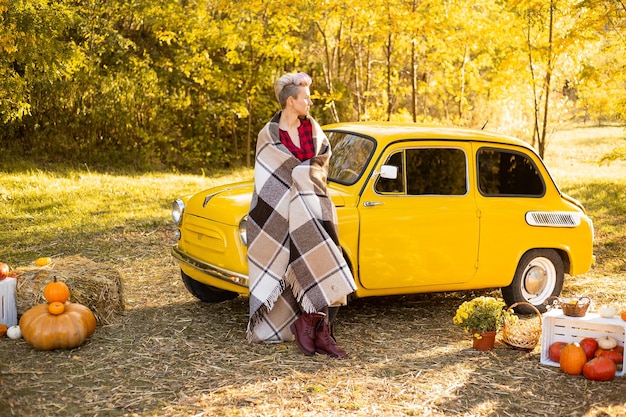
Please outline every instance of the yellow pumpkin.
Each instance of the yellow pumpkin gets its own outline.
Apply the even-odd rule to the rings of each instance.
[[[65,303],[63,313],[56,315],[50,313],[48,304],[40,304],[30,309],[23,314],[19,322],[23,338],[36,349],[41,350],[67,349],[79,346],[94,333],[96,325],[96,320],[90,309],[78,303]]]
[[[40,257],[35,260],[35,265],[40,267],[44,266],[49,265],[52,261],[50,257]]]

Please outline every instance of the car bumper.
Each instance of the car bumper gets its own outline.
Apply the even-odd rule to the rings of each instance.
[[[232,285],[233,284],[247,289],[249,286],[249,279],[247,275],[242,274],[225,269],[205,262],[189,256],[178,247],[178,245],[174,245],[172,248],[171,253],[175,260],[181,264],[183,264],[201,273],[226,282]]]

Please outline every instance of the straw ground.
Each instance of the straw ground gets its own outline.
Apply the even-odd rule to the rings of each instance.
[[[617,416],[626,415],[626,378],[600,383],[568,375],[539,363],[540,346],[529,352],[510,349],[499,342],[493,352],[483,353],[472,350],[468,335],[454,327],[451,320],[459,303],[478,294],[500,295],[497,290],[360,299],[341,311],[337,324],[337,340],[352,355],[346,360],[335,360],[322,356],[304,357],[293,344],[253,345],[244,342],[248,300],[241,298],[215,305],[199,303],[186,292],[169,254],[174,228],[168,221],[168,205],[177,195],[250,176],[250,170],[212,178],[180,175],[145,175],[136,177],[56,171],[22,170],[4,173],[0,181],[0,201],[7,216],[1,220],[0,259],[14,267],[26,266],[38,256],[47,255],[57,259],[78,255],[117,269],[124,281],[125,311],[110,323],[98,327],[93,337],[78,349],[47,352],[35,351],[22,340],[0,339],[0,416],[459,416]],[[621,129],[581,129],[561,132],[552,140],[546,160],[558,182],[565,191],[584,202],[595,222],[597,263],[589,273],[567,279],[564,295],[588,295],[597,304],[614,301],[626,308],[626,226],[626,166],[623,161],[601,166],[597,162],[603,153],[625,140]]]

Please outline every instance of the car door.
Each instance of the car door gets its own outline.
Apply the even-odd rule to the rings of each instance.
[[[472,149],[470,144],[465,142],[414,141],[393,144],[383,152],[376,170],[380,171],[383,165],[393,165],[398,169],[397,179],[387,179],[377,175],[372,176],[365,188],[359,204],[360,222],[359,255],[359,278],[363,287],[369,289],[392,289],[418,287],[449,289],[451,285],[470,281],[474,275],[477,259],[479,226],[473,192],[470,187],[473,182],[469,167]]]
[[[478,278],[483,282],[487,282],[494,286],[504,286],[511,282],[520,257],[527,250],[545,244],[543,235],[555,229],[531,227],[526,220],[526,214],[531,211],[554,210],[549,198],[543,198],[547,191],[545,182],[538,167],[530,155],[517,148],[502,145],[497,147],[491,146],[478,146],[476,150],[478,173],[476,200],[480,212],[481,234],[481,245],[479,259]]]

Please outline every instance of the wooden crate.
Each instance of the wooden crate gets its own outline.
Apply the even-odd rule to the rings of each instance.
[[[559,367],[559,363],[550,360],[548,351],[551,344],[555,342],[579,342],[584,338],[588,337],[597,338],[608,335],[616,339],[619,346],[623,346],[626,339],[626,322],[619,317],[607,318],[603,318],[595,313],[588,313],[583,317],[573,317],[564,315],[560,309],[555,309],[543,314],[542,332],[541,353],[540,364]],[[624,368],[622,364],[621,370],[619,367],[616,376],[624,376]]]
[[[16,287],[17,279],[8,277],[0,282],[0,324],[3,324],[9,327],[17,324],[16,293]]]

